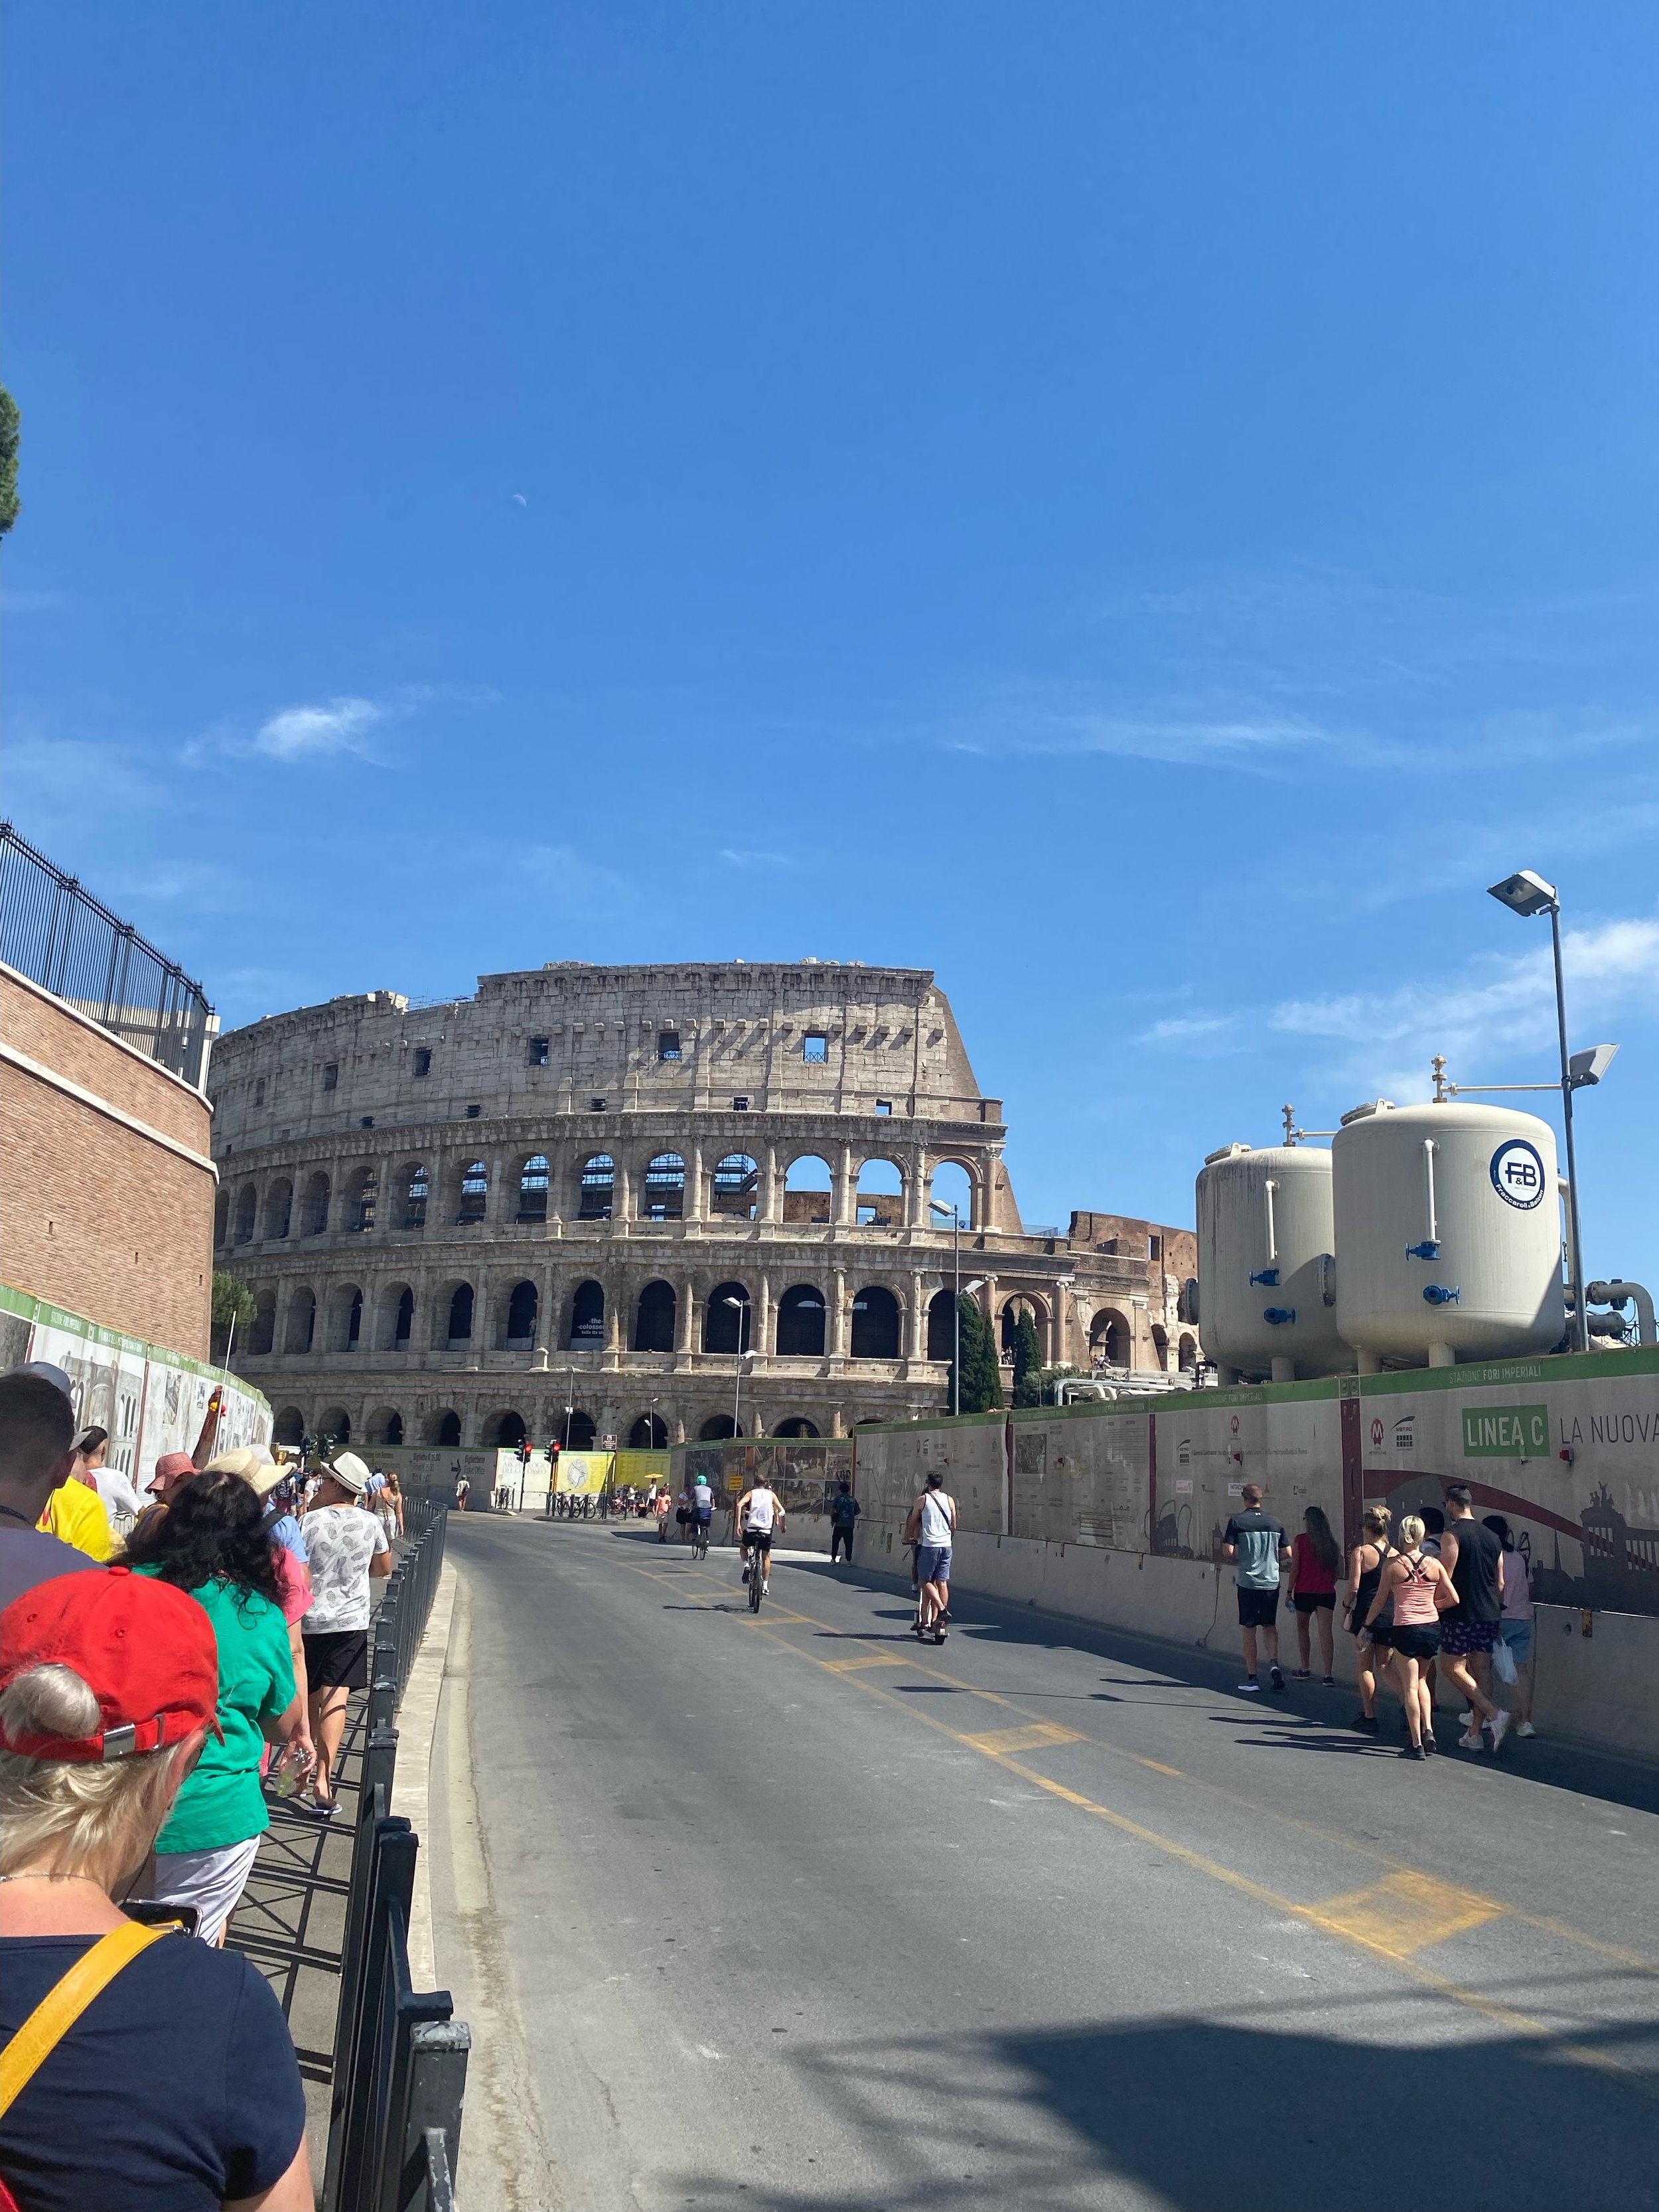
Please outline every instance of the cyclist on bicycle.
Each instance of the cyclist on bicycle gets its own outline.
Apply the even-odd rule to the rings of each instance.
[[[739,1498],[736,1516],[744,1564],[742,1580],[746,1584],[751,1573],[750,1553],[754,1553],[754,1569],[761,1573],[763,1595],[769,1589],[769,1558],[774,1534],[781,1534],[786,1524],[782,1503],[765,1482],[760,1480]]]
[[[692,1522],[692,1540],[706,1550],[714,1513],[714,1493],[706,1477],[699,1474],[690,1490],[690,1507]]]

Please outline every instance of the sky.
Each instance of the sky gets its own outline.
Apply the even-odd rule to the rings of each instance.
[[[1362,1098],[1428,1097],[1432,1053],[1464,1082],[1547,1082],[1556,1064],[1547,922],[1516,920],[1484,888],[1520,866],[1560,884],[1573,1046],[1617,1041],[1619,1060],[1577,1113],[1589,1273],[1659,1276],[1659,1194],[1651,1171],[1659,1059],[1659,13],[1499,0],[441,0],[265,6],[14,0],[4,91],[6,378],[23,411],[22,514],[4,556],[7,815],[204,982],[225,1024],[373,987],[434,997],[544,960],[843,959],[933,968],[951,999],[983,1089],[1006,1100],[1012,1179],[1028,1222],[1089,1206],[1183,1224],[1205,1152],[1333,1121]]]

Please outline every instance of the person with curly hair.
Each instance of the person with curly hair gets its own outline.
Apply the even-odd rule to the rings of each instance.
[[[128,1550],[133,1571],[182,1589],[204,1607],[213,1626],[219,1655],[217,1740],[210,1735],[198,1763],[184,1782],[156,1844],[155,1898],[160,1902],[196,1908],[198,1936],[217,1945],[248,1877],[269,1814],[259,1778],[264,1742],[287,1744],[303,1721],[262,1503],[246,1481],[230,1471],[209,1472],[186,1482],[171,1495],[165,1516]]]

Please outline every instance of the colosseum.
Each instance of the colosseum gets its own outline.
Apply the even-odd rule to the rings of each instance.
[[[1005,1166],[1002,1102],[981,1095],[947,1000],[930,971],[813,962],[773,965],[729,963],[601,967],[568,962],[480,979],[475,997],[430,1005],[380,990],[261,1019],[217,1042],[210,1078],[221,1184],[215,1246],[256,1299],[234,1367],[270,1396],[283,1441],[324,1434],[368,1443],[654,1445],[736,1434],[842,1435],[858,1423],[946,1410],[955,1281],[980,1298],[1009,1357],[1020,1312],[1033,1316],[1045,1358],[1135,1388],[1189,1381],[1199,1346],[1176,1319],[1196,1256],[1192,1233],[1099,1212],[1074,1212],[1067,1228],[1024,1225]]]

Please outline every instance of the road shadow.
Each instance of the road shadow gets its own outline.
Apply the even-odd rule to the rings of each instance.
[[[1651,2073],[1626,2081],[1522,2039],[1440,2041],[1445,2014],[1427,2021],[1424,2045],[1404,2048],[1300,2029],[1188,2019],[1142,2021],[793,2050],[787,2061],[874,2184],[769,2180],[764,2161],[738,2178],[685,2171],[667,2191],[702,2208],[773,2207],[775,2212],[999,2212],[1015,2207],[1052,2212],[1273,2212],[1316,2203],[1393,2212],[1554,2212],[1605,2205],[1639,2212],[1659,2207],[1650,2129]],[[1644,2025],[1576,2037],[1605,2064],[1640,2068]]]

